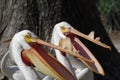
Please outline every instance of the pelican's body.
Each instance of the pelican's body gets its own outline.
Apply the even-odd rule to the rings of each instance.
[[[25,78],[22,72],[20,71],[18,66],[16,65],[12,65],[12,64],[8,66],[8,62],[7,64],[8,60],[12,59],[8,57],[10,57],[9,53],[10,55],[10,51],[8,50],[3,57],[1,61],[1,67],[2,73],[5,73],[3,74],[9,78],[16,80],[25,80]],[[37,70],[37,74],[44,80],[52,80],[53,79],[47,76],[45,77],[46,76],[41,73],[36,69],[34,70]],[[49,78],[50,79],[48,79],[48,78]]]
[[[8,50],[3,57],[1,61],[1,70],[7,77],[12,78],[13,78],[13,74],[15,74],[17,70],[18,72],[19,70],[19,68],[18,67],[14,65],[13,67],[13,65],[8,67],[7,64],[7,63],[9,59],[9,50]]]

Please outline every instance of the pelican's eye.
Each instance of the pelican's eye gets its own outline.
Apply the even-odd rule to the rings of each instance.
[[[31,37],[31,33],[27,33],[28,36]]]
[[[61,28],[62,33],[68,32],[68,29],[63,26]]]
[[[30,33],[27,33],[23,35],[25,36],[23,37],[27,38],[31,38],[31,37]]]

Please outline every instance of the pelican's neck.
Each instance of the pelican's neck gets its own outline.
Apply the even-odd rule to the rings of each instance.
[[[75,75],[75,74],[73,70],[72,66],[70,62],[66,56],[63,56],[59,50],[55,49],[55,54],[58,61],[62,64],[74,75]],[[55,45],[59,46],[59,42],[62,38],[65,39],[67,37],[60,32],[56,32],[55,29],[52,35],[51,43]]]
[[[53,44],[59,46],[59,41],[63,38],[61,37],[66,38],[63,34],[60,33],[62,32],[58,32],[54,30],[53,31],[51,42]],[[59,60],[61,63],[60,58],[63,57],[60,51],[56,49],[55,48],[55,53],[58,60]],[[60,34],[61,34],[61,35],[60,36]]]
[[[63,38],[64,40],[66,37],[60,30],[54,29],[53,30],[51,42],[52,43],[58,46],[59,45],[59,41]],[[59,28],[58,27],[58,29],[59,29]]]
[[[12,75],[17,71],[19,71],[17,70],[19,69],[14,66],[8,66],[8,63],[7,63],[9,59],[9,49],[4,55],[1,61],[1,71],[8,77],[12,78]]]
[[[18,66],[20,70],[23,74],[26,80],[37,80],[37,77],[33,71],[30,66],[26,66],[22,60],[21,56],[21,52],[24,48],[29,49],[30,47],[25,41],[21,40],[16,41],[16,40],[13,39],[10,45],[12,57],[17,66]]]

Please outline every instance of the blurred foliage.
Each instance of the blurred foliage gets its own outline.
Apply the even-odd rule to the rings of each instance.
[[[102,15],[105,15],[112,14],[120,12],[120,0],[99,0],[98,5],[98,9]]]
[[[104,25],[105,27],[108,31],[115,30],[120,30],[120,0],[99,0],[97,4],[98,8],[99,11]]]

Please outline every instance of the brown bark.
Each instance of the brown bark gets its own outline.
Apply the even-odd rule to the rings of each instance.
[[[2,55],[7,51],[9,43],[1,43],[3,42],[11,38],[12,38],[13,35],[20,30],[24,25],[25,28],[26,24],[26,18],[25,20],[26,12],[26,1],[24,0],[19,1],[15,0],[1,0],[0,5],[0,9],[1,7],[0,12],[0,29],[1,27],[0,34],[0,43],[1,41],[0,46],[0,55]]]

